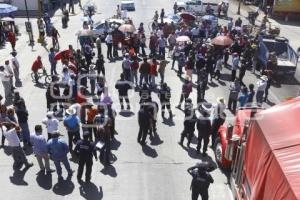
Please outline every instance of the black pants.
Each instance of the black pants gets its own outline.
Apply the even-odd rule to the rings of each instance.
[[[230,98],[229,97],[228,104],[228,109],[234,112],[236,111],[237,104],[237,100]]]
[[[114,57],[118,57],[118,44],[114,44],[113,47],[113,55]]]
[[[219,80],[221,75],[220,70],[216,70],[215,75],[216,80]]]
[[[186,102],[186,99],[189,97],[190,93],[182,93],[180,99],[180,100],[179,104],[180,106],[184,99]]]
[[[208,200],[208,189],[204,190],[199,190],[193,189],[192,192],[192,200],[198,200],[198,196],[200,195],[202,200]]]
[[[168,101],[164,102],[161,102],[161,112],[164,113],[165,111],[165,109],[166,107],[169,112],[170,114],[171,112],[171,107],[170,102],[166,102]]]
[[[77,175],[77,179],[81,179],[82,177],[83,172],[84,168],[85,165],[86,167],[85,180],[88,181],[91,179],[92,166],[93,164],[92,160],[91,160],[84,158],[80,158],[79,161],[78,171]]]
[[[73,145],[73,141],[75,145],[79,139],[80,141],[80,135],[79,131],[73,132],[68,131],[68,138],[69,146],[69,150],[72,151]]]
[[[191,142],[192,138],[194,135],[194,130],[190,129],[192,130],[190,130],[186,128],[185,127],[181,134],[180,143],[182,144],[184,140],[184,138],[187,138],[187,146],[189,146]]]
[[[123,101],[124,99],[127,104],[127,106],[130,106],[130,104],[128,96],[119,96],[119,100],[121,105],[121,108],[125,108],[124,107]]]
[[[202,144],[202,139],[204,143],[203,149],[203,153],[206,153],[209,141],[209,136],[208,134],[204,135],[205,134],[198,133],[198,138],[197,151],[200,151]]]
[[[212,139],[212,146],[214,146],[215,141],[218,135],[218,131],[220,127],[222,125],[221,121],[223,120],[219,118],[215,118],[214,120],[213,118],[212,127],[211,135]]]
[[[107,57],[108,59],[112,59],[113,58],[112,53],[112,44],[108,43],[110,44],[107,44]]]
[[[101,48],[97,48],[98,55],[98,59],[102,53],[102,49]]]
[[[150,127],[144,127],[146,126],[141,127],[140,125],[138,136],[137,141],[140,142],[144,143],[148,134],[149,128]]]
[[[105,162],[105,164],[110,164],[110,160],[109,158],[111,149],[110,140],[106,140],[108,141],[105,141],[105,144],[103,148],[101,149],[100,154],[100,160]]]
[[[236,77],[236,70],[232,70],[231,77],[231,81],[234,81]]]

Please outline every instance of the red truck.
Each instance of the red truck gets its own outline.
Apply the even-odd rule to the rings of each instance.
[[[224,168],[228,168],[231,170],[230,183],[234,198],[238,200],[300,200],[300,97],[298,97],[279,104],[265,110],[260,108],[248,108],[240,109],[237,113],[234,126],[230,125],[223,125],[219,130],[219,137],[216,141],[215,148],[216,159],[219,165]]]

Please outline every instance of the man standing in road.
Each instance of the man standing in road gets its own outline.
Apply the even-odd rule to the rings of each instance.
[[[200,195],[202,200],[208,200],[209,197],[208,192],[208,191],[210,184],[214,182],[214,180],[208,171],[208,163],[206,162],[200,162],[202,163],[197,163],[195,166],[191,167],[187,170],[188,172],[193,178],[191,185],[192,195],[192,200],[197,200],[199,195]]]
[[[143,83],[143,79],[147,85],[149,82],[148,83],[148,78],[150,70],[151,65],[150,64],[147,60],[147,57],[144,57],[143,60],[143,62],[140,66],[139,73],[140,71],[140,84],[139,82],[140,87],[141,87]]]
[[[49,154],[51,159],[54,162],[58,176],[58,180],[59,182],[63,180],[61,164],[62,162],[68,172],[68,178],[69,178],[73,175],[73,171],[70,166],[70,164],[67,157],[68,151],[69,153],[68,146],[63,139],[59,138],[60,134],[58,131],[54,133],[53,133],[50,140],[47,143],[47,150]]]
[[[15,52],[10,53],[12,54],[13,58],[12,57],[11,62],[15,78],[15,85],[17,85],[21,83],[20,76],[19,78],[20,74],[20,70],[19,72],[20,66],[18,60],[16,57],[17,53]]]
[[[51,66],[51,71],[50,69],[51,75],[55,75],[53,74],[57,75],[56,66],[57,62],[55,58],[55,52],[53,47],[51,47],[50,50],[48,57],[49,57],[49,61]]]
[[[107,59],[111,60],[112,58],[113,60],[112,51],[112,42],[113,44],[112,38],[112,34],[113,33],[109,32],[105,39],[105,40],[107,47]]]
[[[50,168],[48,152],[47,151],[47,143],[42,133],[42,126],[40,125],[36,125],[35,128],[35,132],[32,136],[31,134],[30,140],[33,145],[33,151],[35,155],[39,165],[40,169],[40,173],[43,173],[43,175],[46,169],[46,173],[49,174],[55,171]],[[44,166],[43,159],[45,163],[45,165]]]
[[[13,85],[13,78],[14,74],[12,69],[11,69],[9,60],[7,60],[6,59],[5,64],[4,68],[5,66],[5,71],[10,75],[11,75],[10,79],[11,89],[13,91],[15,89]]]
[[[14,160],[13,169],[16,170],[20,170],[22,167],[24,163],[25,165],[25,169],[27,169],[34,165],[33,164],[28,162],[28,161],[24,152],[20,144],[20,140],[18,136],[18,135],[21,131],[21,129],[17,124],[8,122],[4,122],[1,124],[3,131],[3,133],[8,142],[8,146],[11,147],[12,151],[12,155]]]
[[[69,145],[69,149],[71,153],[73,149],[73,142],[76,143],[80,138],[80,120],[77,115],[76,112],[76,110],[72,108],[68,108],[66,111],[66,117],[65,117],[63,122],[65,127],[66,127],[68,133]]]
[[[59,122],[54,115],[54,112],[52,111],[48,111],[45,119],[42,120],[42,123],[46,125],[48,137],[48,140],[50,140],[53,133],[56,133],[54,132],[58,131],[58,126]]]
[[[211,123],[209,117],[210,117],[209,110],[211,107],[212,106],[207,103],[203,103],[202,105],[201,103],[200,114],[201,115],[197,116],[197,122],[198,138],[197,151],[200,155],[200,151],[202,144],[202,139],[204,143],[203,148],[202,154],[203,152],[203,156],[207,156],[207,152],[206,154],[208,144],[209,142],[209,137],[211,133]]]
[[[95,144],[90,141],[89,140],[90,134],[92,134],[88,131],[84,131],[83,134],[83,140],[78,141],[74,150],[75,152],[79,154],[79,163],[78,170],[77,179],[79,183],[82,183],[82,177],[84,166],[86,166],[85,182],[87,183],[90,182],[92,169],[93,161],[93,154],[95,158],[97,161],[97,155],[95,147]]]
[[[99,36],[96,40],[96,45],[98,56],[97,56],[99,59],[102,53],[102,42],[101,35],[99,35]]]
[[[119,98],[121,106],[121,110],[124,110],[123,98],[126,101],[127,105],[127,110],[130,110],[130,105],[128,95],[128,90],[131,89],[131,86],[129,81],[126,81],[123,73],[121,73],[120,78],[120,80],[118,80],[115,86],[116,90],[117,89],[119,93]]]
[[[170,87],[168,87],[167,83],[163,83],[160,90],[159,90],[158,94],[161,104],[161,113],[163,120],[165,117],[165,109],[166,107],[169,113],[169,116],[172,120],[173,116],[170,103],[171,94],[171,90]]]
[[[12,75],[8,74],[5,70],[4,66],[0,66],[0,78],[2,82],[4,90],[5,98],[5,104],[10,103],[8,102],[12,101],[13,95],[12,97],[12,92],[11,88],[12,88],[10,80],[11,77],[12,79]]]
[[[137,140],[141,145],[145,145],[146,143],[145,141],[147,136],[150,129],[150,122],[151,116],[148,110],[146,105],[142,103],[140,109],[138,113],[138,117],[139,131]]]

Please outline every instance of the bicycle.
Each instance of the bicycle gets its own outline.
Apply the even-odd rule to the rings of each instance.
[[[42,77],[46,77],[45,78],[44,80],[45,84],[50,84],[52,80],[52,76],[48,74],[45,68],[43,68],[42,71],[40,70],[37,72],[38,78],[39,81]],[[35,73],[33,72],[31,72],[31,77],[33,81],[34,83],[35,81]]]

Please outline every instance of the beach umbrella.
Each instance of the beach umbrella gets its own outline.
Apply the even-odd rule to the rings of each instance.
[[[13,22],[15,20],[13,18],[9,17],[4,17],[0,19],[0,21]]]
[[[71,53],[72,52],[68,49],[61,51],[57,53],[56,54],[54,58],[56,59],[54,60],[59,60],[63,58],[69,58],[69,57]]]
[[[226,36],[218,36],[216,37],[212,40],[212,44],[222,46],[230,46],[233,42],[233,40]]]
[[[123,24],[119,27],[118,31],[119,30],[124,33],[129,32],[127,33],[132,33],[136,31],[136,27],[135,29],[134,25],[128,24]]]
[[[14,6],[7,4],[0,3],[0,14],[8,14],[10,13],[18,10],[18,8]]]
[[[187,42],[191,41],[189,37],[187,36],[180,36],[176,38],[176,42]]]
[[[181,18],[188,21],[192,21],[196,19],[196,16],[195,16],[190,13],[184,12],[185,13],[181,13],[180,16]]]

